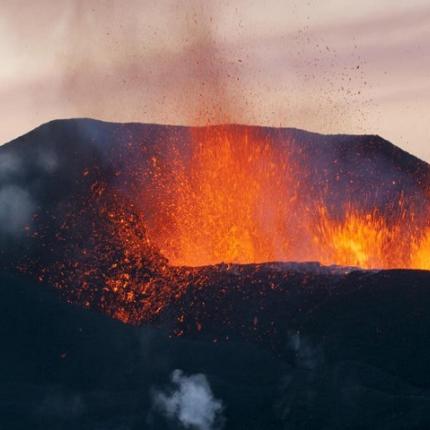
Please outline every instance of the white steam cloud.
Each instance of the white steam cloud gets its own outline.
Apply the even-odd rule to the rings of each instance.
[[[22,231],[26,225],[31,221],[32,213],[34,209],[34,203],[29,193],[20,187],[15,185],[6,185],[0,189],[0,229],[4,232],[12,234],[16,234]]]
[[[201,430],[208,430],[221,429],[223,422],[222,414],[223,408],[222,402],[214,397],[206,376],[202,374],[198,374],[187,376],[180,370],[176,370],[172,372],[171,379],[172,387],[166,391],[156,391],[153,398],[155,407],[169,419],[178,420],[181,425],[186,429]]]
[[[12,177],[18,173],[22,170],[22,163],[20,159],[13,154],[9,153],[2,153],[0,156],[0,180],[3,181]]]

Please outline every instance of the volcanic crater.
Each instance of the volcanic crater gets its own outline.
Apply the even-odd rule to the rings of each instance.
[[[199,333],[215,315],[228,328],[242,302],[248,309],[247,323],[236,323],[262,338],[272,330],[273,319],[267,317],[273,303],[292,303],[290,287],[314,298],[333,293],[345,280],[391,269],[430,269],[430,166],[377,136],[322,135],[294,129],[233,125],[191,127],[136,124],[116,124],[86,119],[52,121],[0,148],[0,157],[16,161],[16,168],[5,176],[3,185],[22,191],[32,212],[12,235],[7,228],[1,235],[3,264],[56,289],[69,301],[100,310],[126,323],[139,324],[150,321],[169,325],[177,336],[191,330]],[[266,307],[263,297],[272,304]]]

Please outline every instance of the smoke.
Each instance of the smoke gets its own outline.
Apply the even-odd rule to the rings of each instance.
[[[36,165],[45,172],[48,173],[53,173],[57,170],[59,166],[59,162],[57,154],[51,150],[46,150],[44,151],[39,151],[37,155],[36,161]]]
[[[52,389],[43,399],[37,410],[38,414],[54,419],[76,419],[82,416],[85,410],[84,403],[80,395],[72,393],[66,393],[59,389]]]
[[[58,170],[60,164],[58,155],[47,143],[46,147],[28,148],[25,158],[14,146],[3,147],[0,153],[0,234],[7,235],[18,235],[23,232],[25,227],[30,225],[32,221],[32,217],[39,203],[37,193],[37,184],[40,179],[53,174]]]
[[[296,428],[292,423],[299,422],[308,422],[312,417],[312,412],[320,403],[324,397],[326,364],[324,358],[322,347],[314,343],[309,339],[300,334],[299,332],[289,334],[287,342],[287,350],[290,354],[290,359],[292,366],[288,373],[284,377],[281,384],[281,389],[282,393],[280,401],[275,406],[281,418],[289,427]]]
[[[288,340],[288,347],[295,357],[294,361],[297,368],[304,369],[309,371],[313,371],[318,368],[323,364],[323,353],[320,347],[312,343],[306,338],[301,335],[299,331],[295,333],[291,334]]]
[[[32,213],[34,209],[34,203],[29,193],[21,187],[14,185],[6,185],[0,189],[0,228],[3,232],[11,234],[16,234],[22,231],[27,224],[31,221]]]
[[[201,374],[196,374],[188,376],[184,375],[181,370],[174,370],[171,375],[171,383],[173,387],[166,391],[155,391],[153,399],[154,405],[167,419],[179,421],[180,425],[186,429],[205,430],[220,429],[223,425],[223,418],[222,416],[223,406],[222,402],[214,397],[208,381],[205,375]]]
[[[4,180],[14,176],[20,172],[22,168],[22,163],[19,157],[13,154],[9,153],[3,153],[0,157],[0,181],[4,181]]]

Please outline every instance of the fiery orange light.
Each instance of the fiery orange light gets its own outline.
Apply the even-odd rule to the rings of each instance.
[[[98,308],[122,321],[135,323],[154,318],[171,303],[185,294],[190,284],[203,289],[207,284],[206,275],[195,268],[174,266],[200,266],[221,263],[257,263],[277,261],[318,261],[326,265],[354,266],[366,269],[410,268],[430,270],[430,205],[418,216],[414,213],[413,206],[401,198],[392,211],[382,208],[364,209],[361,201],[349,201],[334,210],[327,204],[326,187],[310,187],[302,177],[304,167],[295,166],[292,154],[284,147],[278,147],[251,128],[219,126],[193,130],[190,152],[174,147],[168,156],[152,155],[143,170],[135,172],[137,188],[142,190],[130,199],[92,178],[90,172],[84,171],[83,176],[88,183],[89,195],[72,210],[57,234],[58,243],[68,244],[61,259],[37,272],[37,276],[66,291],[70,300]],[[133,199],[145,202],[142,207]],[[86,219],[86,229],[80,222]]]
[[[414,242],[412,249],[411,262],[410,267],[414,269],[430,270],[430,226],[424,232],[419,240]]]
[[[403,200],[399,201],[399,214],[396,219],[387,220],[387,215],[376,209],[368,211],[360,210],[360,202],[348,202],[341,217],[332,217],[322,198],[314,196],[313,203],[306,203],[303,197],[313,192],[299,179],[300,169],[295,169],[288,153],[275,147],[269,140],[258,135],[250,128],[236,128],[232,126],[199,128],[192,135],[191,155],[187,161],[174,160],[173,167],[160,169],[154,177],[157,184],[170,191],[163,195],[167,198],[158,209],[159,216],[154,223],[148,225],[148,234],[172,265],[198,266],[219,263],[256,263],[272,261],[302,261],[317,260],[324,264],[333,264],[371,269],[394,268],[430,268],[430,237],[414,224],[414,213],[409,213]],[[157,160],[153,160],[153,167],[157,167]]]
[[[347,209],[342,221],[330,218],[325,207],[321,206],[319,210],[319,219],[314,237],[314,241],[318,248],[319,258],[323,264],[336,264],[344,266],[354,266],[368,269],[375,268],[403,267],[407,265],[407,261],[402,260],[404,242],[400,242],[400,230],[398,225],[389,226],[384,218],[375,211],[368,213],[361,213],[351,208]]]
[[[268,142],[247,132],[243,133],[229,127],[215,128],[210,127],[194,132],[191,158],[187,166],[177,166],[173,182],[170,186],[174,197],[170,207],[170,216],[172,220],[172,227],[165,237],[159,237],[161,230],[157,224],[150,230],[162,252],[173,265],[201,266],[223,262],[236,263],[252,263],[287,259],[291,243],[288,233],[288,221],[294,200],[294,193],[291,184],[288,160],[278,156]]]
[[[321,206],[319,210],[318,219],[315,229],[314,238],[320,262],[324,264],[335,264],[345,266],[354,266],[366,269],[390,269],[394,268],[415,269],[430,269],[430,229],[421,230],[414,227],[404,211],[399,218],[390,222],[380,213],[376,209],[370,212],[362,212],[350,206],[346,209],[342,220],[334,219],[329,216],[325,207]]]

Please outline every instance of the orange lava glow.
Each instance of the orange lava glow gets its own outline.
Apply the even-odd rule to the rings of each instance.
[[[423,232],[412,229],[405,216],[390,223],[375,210],[369,213],[363,213],[350,207],[345,212],[343,220],[336,220],[329,217],[326,209],[322,206],[319,210],[318,222],[314,237],[314,241],[318,248],[319,260],[322,264],[335,264],[345,266],[353,266],[368,269],[388,269],[395,268],[428,269],[430,265],[430,230]]]
[[[64,244],[63,253],[52,257],[52,262],[35,271],[39,280],[48,282],[64,292],[68,300],[98,309],[126,323],[138,323],[156,318],[162,311],[185,295],[191,285],[199,289],[206,287],[209,279],[205,270],[196,267],[221,263],[259,263],[279,261],[309,262],[369,269],[430,269],[430,204],[425,202],[418,213],[402,193],[398,202],[389,202],[389,207],[365,209],[362,201],[352,201],[329,203],[328,190],[305,171],[306,165],[297,165],[288,145],[276,145],[250,127],[218,126],[192,130],[192,146],[186,149],[173,145],[169,154],[160,151],[144,157],[145,165],[133,172],[133,187],[126,183],[132,198],[104,183],[95,171],[84,170],[82,176],[87,194],[61,210],[67,215],[56,234],[55,245]],[[223,270],[221,265],[212,270]],[[43,236],[37,233],[35,241]]]
[[[170,213],[173,227],[166,237],[155,239],[159,242],[161,251],[173,265],[201,266],[223,262],[236,263],[252,263],[285,259],[289,249],[289,237],[286,227],[292,204],[291,189],[289,182],[288,160],[276,157],[269,143],[246,133],[239,133],[227,128],[209,128],[194,132],[191,158],[189,162],[190,168],[187,173],[185,166],[178,168],[171,187],[174,195]],[[160,230],[157,225],[153,230],[152,235],[157,236]]]
[[[166,199],[158,209],[159,215],[154,223],[148,223],[148,235],[173,266],[200,266],[221,263],[256,263],[274,261],[318,261],[327,265],[353,266],[368,269],[409,268],[430,269],[430,232],[415,224],[415,214],[406,209],[404,201],[399,201],[399,215],[394,219],[386,220],[386,215],[376,209],[368,211],[360,210],[360,202],[351,202],[345,206],[341,216],[332,216],[321,195],[305,202],[304,197],[312,192],[300,179],[302,172],[290,161],[288,151],[276,147],[268,140],[256,134],[251,128],[237,129],[231,126],[200,128],[193,131],[190,158],[186,161],[174,161],[169,173],[160,169],[155,177],[159,187],[169,188]]]
[[[411,257],[410,265],[409,267],[413,269],[430,270],[430,228],[426,228],[426,229],[421,236],[421,238],[413,243]]]
[[[403,200],[398,201],[399,217],[389,220],[376,209],[368,212],[357,209],[351,202],[337,218],[330,214],[326,206],[320,202],[312,209],[308,208],[302,217],[298,216],[297,188],[291,185],[292,171],[287,162],[274,163],[274,154],[263,140],[251,143],[247,134],[241,140],[232,141],[230,136],[216,135],[206,148],[200,143],[191,158],[191,165],[196,169],[187,177],[184,169],[177,170],[178,188],[174,188],[177,199],[172,206],[173,234],[163,244],[172,248],[161,248],[162,257],[158,252],[160,243],[148,236],[148,229],[136,206],[124,202],[117,196],[104,199],[98,215],[104,224],[103,231],[109,233],[107,241],[100,236],[97,262],[91,261],[85,269],[78,271],[81,277],[81,286],[90,293],[89,299],[105,312],[126,323],[137,323],[154,318],[170,304],[180,299],[191,284],[204,289],[208,281],[207,276],[197,268],[173,267],[210,265],[223,261],[229,263],[254,263],[274,261],[304,261],[317,260],[324,265],[334,265],[372,269],[390,269],[394,268],[430,270],[430,227],[422,229],[414,224],[415,214],[406,211]],[[98,278],[102,288],[101,299],[92,296],[90,285]],[[272,214],[268,230],[264,214],[268,207]],[[304,251],[298,259],[296,252],[300,245]],[[170,259],[169,264],[162,256]]]

